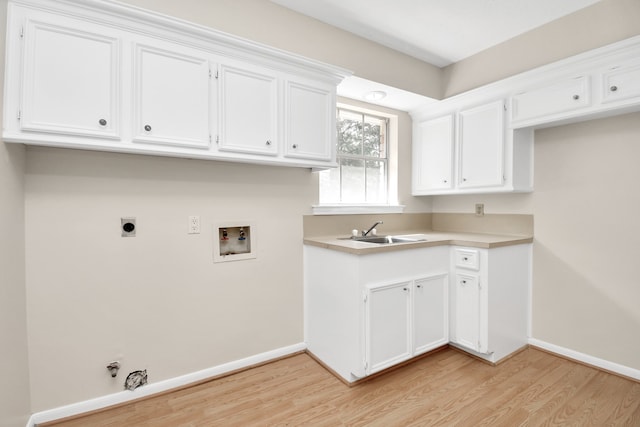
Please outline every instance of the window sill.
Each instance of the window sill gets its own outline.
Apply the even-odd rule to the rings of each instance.
[[[403,205],[370,205],[368,204],[356,205],[336,204],[334,205],[327,204],[323,205],[312,205],[312,213],[315,215],[337,215],[360,214],[380,214],[403,213],[405,206]]]

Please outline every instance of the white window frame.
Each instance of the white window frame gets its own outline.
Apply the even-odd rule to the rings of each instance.
[[[312,213],[316,215],[349,214],[372,214],[395,213],[402,213],[404,209],[404,205],[399,205],[398,198],[398,116],[381,111],[361,107],[350,104],[342,103],[338,103],[336,108],[348,110],[363,114],[385,118],[388,120],[387,170],[387,204],[353,203],[342,203],[322,204],[312,205]]]

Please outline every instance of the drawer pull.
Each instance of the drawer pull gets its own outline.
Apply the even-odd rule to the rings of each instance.
[[[581,97],[580,96],[576,94],[577,95],[573,95],[573,99],[576,100],[577,100]]]
[[[463,257],[463,261],[468,261],[468,257]]]
[[[618,87],[614,85],[610,87],[610,91],[614,92],[618,90]]]
[[[100,118],[99,123],[101,126],[105,126],[107,125],[107,121],[105,119],[101,119]]]

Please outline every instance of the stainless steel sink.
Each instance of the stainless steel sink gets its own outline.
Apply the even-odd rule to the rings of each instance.
[[[355,237],[350,238],[356,241],[368,243],[381,244],[406,243],[425,241],[427,240],[425,238],[419,237],[420,235],[394,236],[389,235],[387,236],[377,236]]]

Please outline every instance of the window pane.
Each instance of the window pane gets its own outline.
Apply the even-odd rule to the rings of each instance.
[[[364,119],[363,129],[364,147],[364,155],[370,157],[375,157],[386,158],[386,120],[380,118],[369,116],[365,116]]]
[[[366,161],[366,202],[371,203],[386,203],[387,199],[387,187],[386,166],[386,162],[380,161]]]
[[[356,159],[340,159],[340,165],[342,181],[342,202],[361,203],[365,202],[365,164],[364,160]]]
[[[362,130],[362,116],[363,115],[343,110],[339,110],[338,113],[337,123],[338,139],[338,153],[343,154],[362,155]]]
[[[337,167],[332,169],[322,171],[318,173],[319,179],[319,202],[322,204],[340,203],[340,172],[341,168]]]

